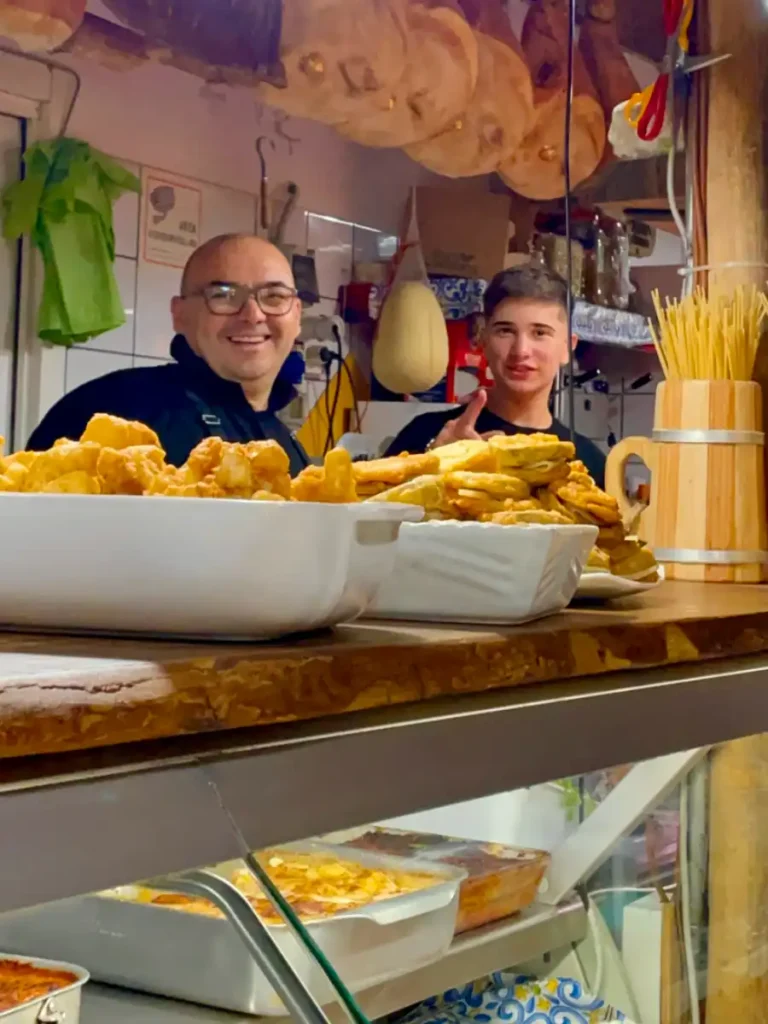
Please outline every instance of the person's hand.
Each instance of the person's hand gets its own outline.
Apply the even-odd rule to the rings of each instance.
[[[484,438],[476,429],[477,419],[487,403],[487,392],[483,389],[479,389],[470,397],[465,409],[458,417],[448,422],[429,446],[430,450],[439,447],[449,444],[455,441],[468,439],[479,440]]]

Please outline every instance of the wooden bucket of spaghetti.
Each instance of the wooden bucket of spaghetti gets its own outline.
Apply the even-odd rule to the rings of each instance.
[[[708,301],[701,293],[658,310],[659,324],[656,345],[667,380],[657,387],[653,437],[626,438],[610,452],[606,473],[607,489],[617,497],[623,512],[630,516],[632,511],[624,493],[624,470],[629,457],[639,456],[651,471],[650,503],[637,521],[637,532],[653,549],[657,560],[665,565],[666,578],[718,582],[762,582],[768,561],[761,387],[750,380],[767,309],[765,298],[756,291],[740,291]]]

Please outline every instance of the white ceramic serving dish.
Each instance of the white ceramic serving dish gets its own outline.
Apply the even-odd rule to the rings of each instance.
[[[166,907],[134,903],[104,893],[57,902],[0,916],[0,940],[16,949],[66,950],[87,965],[95,980],[210,1006],[257,1015],[285,1015],[284,1006],[228,920],[181,912]],[[282,846],[300,852],[330,852],[344,859],[387,869],[417,871],[434,876],[435,884],[417,892],[387,899],[305,925],[349,989],[357,992],[441,958],[448,951],[455,931],[460,885],[467,873],[463,869],[310,842]],[[286,925],[267,925],[272,936],[309,991],[323,1005],[336,999],[327,979]],[[244,862],[230,862],[214,869],[225,878]],[[130,886],[113,892],[130,895]]]
[[[403,525],[398,542],[395,566],[365,614],[385,618],[467,623],[508,624],[532,620],[564,609],[574,595],[583,569],[598,532],[595,526],[520,525],[516,526],[472,522],[436,521]]]
[[[89,979],[89,973],[82,968],[68,963],[12,954],[1,953],[0,960],[8,960],[21,961],[43,969],[68,971],[77,979],[71,984],[45,996],[31,999],[20,1005],[4,1011],[0,1010],[0,1020],[5,1024],[70,1024],[78,1024],[80,1013],[82,989]]]
[[[585,572],[580,579],[574,599],[593,600],[609,600],[643,593],[658,587],[664,579],[664,567],[660,564],[657,569],[658,580],[651,582],[623,577],[603,572]]]
[[[262,639],[332,625],[354,618],[364,610],[393,566],[400,522],[421,518],[422,511],[412,506],[379,504],[335,505],[153,497],[1,494],[0,517],[6,539],[0,576],[0,626],[25,629],[238,639]]]

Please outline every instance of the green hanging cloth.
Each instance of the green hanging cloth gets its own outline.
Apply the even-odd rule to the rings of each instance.
[[[136,176],[82,141],[64,138],[34,145],[24,154],[25,178],[5,188],[2,197],[4,237],[11,241],[30,233],[33,244],[41,253],[45,271],[42,297],[38,317],[38,337],[55,344],[70,346],[121,326],[125,321],[123,305],[114,276],[115,245],[112,212],[113,202],[125,191],[140,192],[140,183]]]

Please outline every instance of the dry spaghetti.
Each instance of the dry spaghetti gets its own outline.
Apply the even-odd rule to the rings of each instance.
[[[768,316],[768,297],[754,286],[739,288],[729,295],[707,296],[699,289],[692,295],[681,300],[668,300],[663,306],[658,291],[652,293],[658,321],[658,329],[652,327],[654,342],[665,376],[669,379],[694,379],[748,381],[752,378],[760,338]]]

